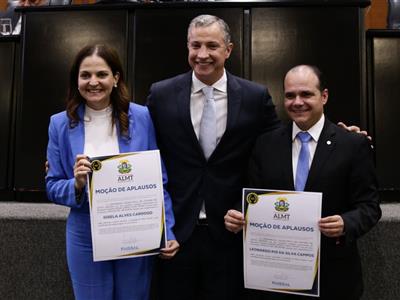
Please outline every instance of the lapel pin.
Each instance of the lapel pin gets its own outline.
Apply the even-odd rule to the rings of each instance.
[[[326,143],[327,145],[331,145],[331,141],[329,139]]]

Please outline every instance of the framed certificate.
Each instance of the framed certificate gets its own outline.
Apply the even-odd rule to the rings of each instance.
[[[92,173],[88,175],[88,189],[92,235],[93,255],[94,261],[98,261],[127,258],[158,254],[160,248],[165,247],[166,236],[164,206],[163,183],[159,150],[136,152],[100,157],[91,158]]]
[[[319,232],[318,221],[321,217],[322,194],[320,193],[251,189],[245,188],[243,192],[243,211],[246,222],[243,232],[244,262],[244,269],[245,287],[247,288],[319,297],[320,230]]]

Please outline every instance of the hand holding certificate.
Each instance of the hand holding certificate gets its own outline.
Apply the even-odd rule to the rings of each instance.
[[[88,184],[94,261],[126,258],[158,254],[161,248],[166,246],[163,186],[159,150],[120,154],[113,156],[91,158],[93,171],[89,176]]]
[[[318,226],[318,221],[321,215],[321,209],[322,193],[317,193],[243,189],[243,207],[246,223],[243,233],[244,241],[244,265],[245,287],[249,288],[313,296],[319,296],[319,272],[320,232]]]

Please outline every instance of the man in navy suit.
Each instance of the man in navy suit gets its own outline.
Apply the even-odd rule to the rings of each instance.
[[[298,137],[299,132],[307,133],[312,137],[306,145],[309,154],[307,164],[309,169],[303,190],[322,193],[322,217],[319,221],[319,227],[322,234],[321,243],[321,274],[320,279],[321,299],[359,300],[363,290],[361,267],[357,244],[357,239],[368,231],[377,223],[381,216],[378,198],[377,185],[370,145],[365,136],[348,132],[330,122],[324,115],[324,107],[328,100],[328,92],[321,73],[315,66],[301,65],[293,68],[287,73],[284,81],[285,109],[292,122],[287,126],[267,133],[258,138],[251,157],[249,167],[249,187],[284,190],[294,190],[299,180],[296,176],[297,170],[300,166],[300,153],[303,146]],[[231,209],[225,216],[225,225],[229,231],[238,232],[244,224],[243,214]],[[265,299],[306,299],[300,296],[264,293]]]
[[[156,130],[159,147],[166,166],[169,177],[168,190],[171,195],[175,217],[175,234],[181,246],[179,253],[173,260],[160,262],[160,287],[159,294],[162,299],[219,299],[242,299],[240,293],[243,286],[241,248],[241,237],[225,230],[223,217],[228,210],[234,208],[241,209],[241,189],[245,182],[249,156],[256,138],[262,133],[277,127],[279,123],[271,98],[265,87],[237,77],[227,72],[224,67],[225,60],[229,58],[233,47],[228,26],[222,19],[208,15],[201,15],[192,20],[188,29],[188,60],[193,71],[153,84],[148,99],[148,105]],[[212,91],[214,128],[213,147],[205,151],[202,142],[202,130],[207,100],[203,88],[209,86]]]

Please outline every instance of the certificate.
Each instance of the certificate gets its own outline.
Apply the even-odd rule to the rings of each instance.
[[[98,261],[127,258],[158,254],[161,247],[165,247],[166,242],[163,187],[160,157],[158,150],[150,151],[136,152],[107,156],[91,158],[92,173],[88,175],[88,189],[93,252],[93,260]]]
[[[244,259],[244,271],[245,287],[247,288],[319,297],[320,230],[319,232],[318,221],[321,217],[322,193],[320,193],[250,189],[244,188],[243,193],[243,212],[245,216],[246,224],[243,231]]]

